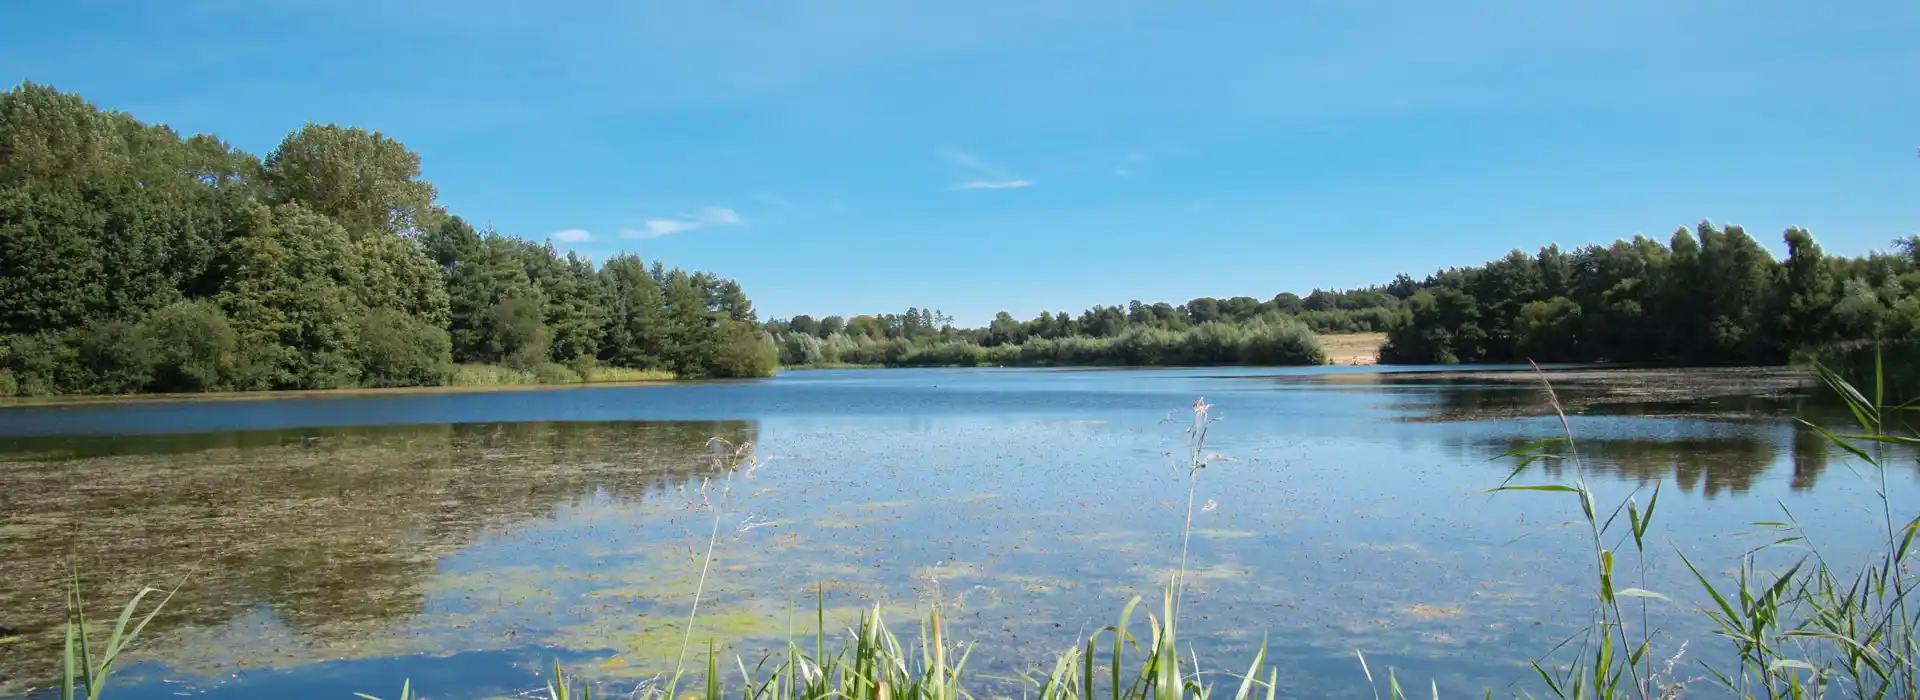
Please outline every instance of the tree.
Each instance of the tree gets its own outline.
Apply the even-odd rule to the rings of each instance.
[[[590,263],[570,252],[564,261],[556,260],[551,274],[543,280],[543,290],[547,298],[547,322],[553,337],[552,359],[562,362],[592,361],[598,355],[603,343],[607,319],[605,286],[600,284]]]
[[[793,317],[787,322],[787,328],[792,332],[817,337],[821,336],[819,332],[820,322],[809,315],[801,314]]]
[[[391,235],[382,234],[363,237],[351,244],[342,265],[346,284],[355,292],[361,305],[368,308],[392,309],[403,312],[427,324],[445,329],[450,320],[450,299],[442,271],[414,241]]]
[[[663,290],[666,326],[666,345],[663,355],[669,368],[681,377],[694,378],[708,376],[709,369],[706,359],[714,354],[718,341],[713,315],[708,308],[706,296],[690,274],[676,268],[669,272]]]
[[[1805,229],[1789,228],[1784,235],[1788,250],[1781,290],[1785,297],[1781,304],[1784,316],[1780,321],[1783,345],[1800,344],[1822,336],[1821,325],[1831,312],[1835,302],[1835,286],[1831,270],[1821,249]],[[1795,348],[1783,347],[1783,351]]]
[[[499,350],[503,331],[495,327],[498,316],[494,313],[495,307],[502,299],[515,298],[531,304],[539,293],[513,249],[513,243],[496,234],[489,234],[480,239],[470,259],[462,260],[454,267],[446,282],[449,296],[449,328],[455,362],[503,362],[506,358]]]
[[[309,123],[283,140],[265,159],[265,176],[274,203],[299,203],[309,210],[334,219],[355,238],[376,234],[415,235],[433,226],[435,189],[420,178],[420,157],[395,140],[360,128]]]
[[[144,323],[144,333],[152,344],[154,365],[152,386],[156,391],[179,392],[200,392],[220,390],[231,386],[236,368],[237,339],[234,330],[219,306],[207,301],[183,301],[158,310]]]
[[[0,369],[8,393],[296,388],[441,382],[448,361],[513,363],[556,378],[555,360],[586,367],[605,361],[664,368],[671,348],[679,366],[696,375],[717,359],[719,320],[754,325],[754,307],[738,283],[708,272],[692,273],[696,302],[673,307],[687,322],[674,329],[662,291],[670,272],[658,262],[603,273],[585,258],[475,227],[434,204],[434,187],[420,178],[419,156],[377,131],[310,123],[286,137],[264,162],[210,135],[183,137],[164,125],[149,125],[44,86],[28,83],[0,95]]]
[[[667,323],[665,307],[659,284],[651,275],[643,261],[637,256],[623,254],[610,259],[599,272],[608,295],[608,324],[599,358],[614,365],[638,368],[666,368]]]
[[[1218,300],[1208,297],[1202,297],[1189,300],[1185,306],[1187,316],[1194,325],[1223,320],[1223,316],[1221,306]]]
[[[718,378],[750,378],[771,376],[779,369],[779,353],[773,342],[752,323],[729,319],[721,321],[716,334],[717,344],[706,367],[705,375]]]
[[[143,391],[152,382],[154,364],[152,343],[138,325],[119,321],[93,323],[81,334],[80,355],[92,380],[88,390],[94,393],[109,394],[125,394]]]
[[[351,245],[347,232],[331,220],[292,204],[255,211],[255,233],[235,240],[229,253],[232,269],[218,300],[234,327],[242,345],[258,347],[270,385],[279,388],[332,388],[357,385],[360,370],[354,354],[358,342],[357,328],[364,307],[346,282],[350,274],[342,267]]]
[[[444,383],[451,368],[451,342],[445,330],[416,316],[391,308],[373,308],[363,316],[359,330],[359,355],[363,384],[374,387],[431,386]]]

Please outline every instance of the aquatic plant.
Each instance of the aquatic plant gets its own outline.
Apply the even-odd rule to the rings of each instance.
[[[1703,610],[1716,636],[1728,645],[1735,665],[1721,668],[1701,660],[1706,676],[1735,697],[1803,699],[1835,695],[1875,699],[1920,697],[1920,618],[1911,602],[1920,583],[1908,568],[1920,516],[1896,512],[1888,492],[1886,446],[1920,446],[1920,436],[1888,434],[1895,415],[1920,408],[1920,399],[1890,405],[1885,397],[1885,369],[1876,356],[1871,399],[1836,372],[1815,362],[1812,369],[1828,390],[1842,401],[1862,432],[1842,435],[1803,419],[1799,423],[1867,467],[1856,472],[1873,485],[1884,542],[1871,561],[1853,572],[1833,567],[1784,504],[1782,521],[1755,523],[1772,535],[1769,543],[1742,553],[1734,581],[1713,582],[1685,553],[1676,553],[1712,604]],[[1584,477],[1570,424],[1543,372],[1542,387],[1561,422],[1563,436],[1530,444],[1501,456],[1517,458],[1517,466],[1497,491],[1561,492],[1575,496],[1591,537],[1598,608],[1597,622],[1560,646],[1575,643],[1574,657],[1558,665],[1537,659],[1533,666],[1549,693],[1559,698],[1673,698],[1690,683],[1674,673],[1687,644],[1683,643],[1656,669],[1656,634],[1647,623],[1647,605],[1672,599],[1662,593],[1618,586],[1614,551],[1606,547],[1606,537],[1624,513],[1643,583],[1647,566],[1646,536],[1653,523],[1659,493],[1657,481],[1642,511],[1637,489],[1604,513]],[[1511,480],[1542,459],[1568,463],[1571,483],[1512,485]],[[1763,568],[1755,562],[1762,553],[1804,550],[1783,567]],[[1637,607],[1639,628],[1628,630]]]

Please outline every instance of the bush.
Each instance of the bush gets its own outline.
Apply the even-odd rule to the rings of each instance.
[[[0,398],[11,397],[18,394],[18,384],[11,370],[0,369]]]
[[[86,389],[94,393],[111,394],[125,394],[139,392],[152,382],[155,363],[151,344],[139,326],[121,321],[94,323],[80,333],[79,355],[88,375]]]
[[[232,388],[261,388],[256,386],[238,386],[235,332],[218,306],[205,300],[178,303],[156,310],[143,325],[145,334],[151,344],[154,362],[152,386],[153,390],[171,392],[203,392]]]
[[[278,345],[258,338],[252,339],[241,337],[236,342],[232,374],[226,383],[226,388],[237,391],[259,391],[272,389],[279,380],[281,366],[286,362],[281,358],[290,351]]]
[[[517,369],[532,371],[539,365],[550,361],[551,332],[544,324],[543,301],[536,296],[502,298],[488,310],[488,354]]]
[[[565,365],[552,362],[537,363],[531,371],[536,383],[545,384],[576,384],[584,381],[581,375]]]
[[[824,357],[821,341],[805,333],[788,333],[780,343],[780,364],[790,366],[814,365],[822,364]]]
[[[4,360],[0,365],[12,371],[17,385],[16,390],[19,395],[39,396],[85,390],[87,375],[81,364],[75,345],[56,335],[42,332],[37,334],[14,336],[4,342],[6,349]]]
[[[1251,323],[1246,326],[1239,357],[1240,362],[1251,365],[1273,366],[1326,364],[1327,358],[1317,335],[1302,323],[1288,319],[1277,319]]]
[[[364,385],[374,387],[436,386],[446,383],[451,363],[451,339],[445,330],[403,312],[390,309],[374,309],[365,314],[361,322],[359,354]]]
[[[746,378],[771,376],[779,369],[779,354],[773,343],[769,341],[759,329],[751,324],[725,321],[719,330],[719,341],[706,369],[709,376],[720,378]]]
[[[1241,360],[1242,346],[1246,336],[1241,327],[1214,322],[1199,324],[1183,333],[1179,343],[1179,360],[1181,364],[1203,365],[1231,364]]]

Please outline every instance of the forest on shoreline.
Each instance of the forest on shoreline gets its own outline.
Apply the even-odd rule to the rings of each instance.
[[[742,288],[732,280],[621,255],[599,264],[544,244],[477,228],[437,204],[434,186],[420,178],[420,156],[376,131],[310,123],[293,132],[262,159],[208,135],[187,136],[28,82],[0,96],[0,396],[381,387],[631,379],[770,376],[777,356]]]
[[[1556,246],[1360,289],[1105,306],[1020,320],[1003,311],[984,327],[962,328],[938,310],[762,321],[736,281],[623,254],[598,263],[551,246],[477,227],[439,205],[414,151],[376,131],[307,123],[261,158],[207,135],[186,136],[30,82],[0,96],[0,396],[549,383],[643,379],[769,376],[781,366],[1303,365],[1327,362],[1319,333],[1385,332],[1379,360],[1391,364],[1563,361],[1668,364],[1779,364],[1810,356],[1851,358],[1870,345],[1912,347],[1920,332],[1920,236],[1859,258],[1826,255],[1803,228],[1785,231],[1787,256],[1778,260],[1737,225],[1681,227],[1665,242],[1641,236],[1564,251]]]
[[[1784,232],[1788,255],[1780,261],[1738,226],[1704,222],[1677,230],[1666,243],[1642,236],[1565,251],[1551,244],[1530,255],[1518,250],[1479,266],[1441,269],[1418,281],[1402,273],[1387,284],[1345,291],[1315,290],[1305,297],[1286,292],[1264,301],[1252,297],[1196,298],[1183,304],[1130,302],[1124,306],[1097,306],[1079,313],[1045,312],[1024,322],[1003,311],[984,328],[960,328],[939,311],[819,318],[800,316],[766,323],[786,365],[878,364],[1119,365],[1311,364],[1325,361],[1314,333],[1385,332],[1379,359],[1384,364],[1599,362],[1675,365],[1778,365],[1810,357],[1854,363],[1867,349],[1884,345],[1901,352],[1920,341],[1920,235],[1895,241],[1891,250],[1854,258],[1826,255],[1804,228]]]

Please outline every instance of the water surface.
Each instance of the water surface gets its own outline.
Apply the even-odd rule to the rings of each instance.
[[[1571,500],[1546,495],[1488,496],[1513,465],[1494,456],[1561,430],[1536,384],[1517,372],[1395,372],[1356,368],[1240,370],[912,370],[792,372],[768,381],[513,392],[331,395],[248,401],[157,401],[0,408],[0,692],[18,694],[45,683],[57,660],[64,576],[78,565],[100,617],[142,583],[182,588],[143,644],[117,697],[343,697],[396,692],[403,678],[446,698],[521,693],[554,658],[623,691],[674,663],[710,533],[720,532],[693,635],[752,661],[794,632],[809,637],[818,607],[836,628],[877,604],[903,638],[936,600],[952,614],[954,635],[978,642],[972,663],[985,689],[1018,692],[1011,677],[1110,623],[1130,596],[1153,600],[1178,560],[1185,480],[1166,455],[1184,448],[1179,419],[1197,396],[1217,407],[1209,450],[1233,457],[1201,472],[1185,632],[1204,658],[1239,671],[1266,637],[1287,697],[1368,697],[1352,652],[1455,695],[1526,682],[1528,661],[1579,629],[1592,587]],[[1558,388],[1592,477],[1610,498],[1664,483],[1657,540],[1721,571],[1762,538],[1750,524],[1792,510],[1839,560],[1864,553],[1874,524],[1857,510],[1873,492],[1792,416],[1829,421],[1790,375],[1769,371],[1565,372]],[[1682,612],[1697,602],[1676,559],[1653,560],[1646,587],[1671,592],[1679,603],[1653,613],[1678,640],[1700,631]],[[712,439],[755,446],[756,467],[742,470]],[[1908,503],[1919,489],[1905,460],[1892,489]],[[1530,482],[1568,478],[1561,462],[1519,475]],[[1688,654],[1710,657],[1704,636]]]

